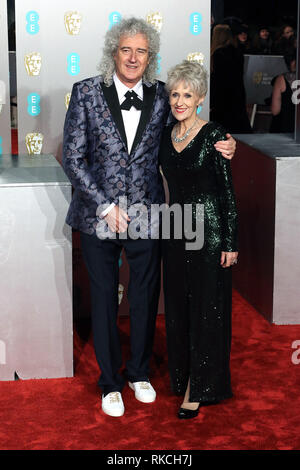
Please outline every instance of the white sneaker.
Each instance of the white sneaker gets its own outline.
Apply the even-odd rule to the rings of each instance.
[[[150,382],[141,381],[139,382],[133,382],[135,383],[128,382],[130,388],[135,391],[135,398],[140,401],[144,403],[150,403],[155,401],[156,397],[156,393]]]
[[[119,417],[123,415],[125,410],[121,394],[120,392],[111,392],[106,395],[107,396],[102,395],[102,408],[103,412],[110,416],[117,417]]]

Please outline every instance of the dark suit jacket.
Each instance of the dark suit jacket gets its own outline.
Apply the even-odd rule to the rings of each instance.
[[[112,202],[119,204],[119,197],[127,197],[128,205],[143,204],[150,209],[150,204],[161,204],[164,200],[164,195],[162,179],[158,169],[158,153],[161,135],[169,114],[168,97],[163,83],[158,81],[155,85],[144,83],[144,107],[131,153],[128,154],[125,132],[117,94],[114,84],[110,87],[106,87],[101,76],[95,76],[74,84],[68,110],[66,116],[64,130],[63,155],[63,167],[73,186],[74,191],[72,200],[67,217],[67,223],[76,229],[89,234],[95,234],[101,212]]]

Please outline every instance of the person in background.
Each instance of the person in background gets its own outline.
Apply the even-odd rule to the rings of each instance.
[[[227,17],[218,23],[225,24],[229,26],[233,37],[233,42],[242,53],[249,53],[250,48],[251,44],[248,37],[248,26],[244,23],[242,19],[232,16],[234,17]]]
[[[252,131],[246,109],[246,94],[244,84],[244,56],[236,46],[230,27],[228,25],[218,24],[213,31],[211,45],[211,83],[210,106],[211,112],[210,116],[212,120],[217,122],[233,133],[251,133]]]
[[[289,25],[285,25],[282,30],[282,34],[281,36],[287,39],[291,38],[295,34],[294,29],[293,27]]]
[[[283,55],[288,54],[291,50],[291,49],[295,48],[295,38],[296,40],[294,28],[290,25],[286,24],[279,29],[277,36],[274,42],[273,51],[274,54],[279,55]]]
[[[272,41],[270,33],[269,28],[265,26],[263,26],[259,28],[258,32],[254,35],[252,43],[252,48],[251,53],[253,54],[268,55],[272,53]]]
[[[274,80],[271,105],[272,119],[270,129],[270,133],[277,133],[294,132],[295,126],[295,105],[292,100],[292,84],[296,77],[296,50],[294,49],[291,53],[285,55],[285,61],[289,71],[280,75]]]
[[[248,33],[248,26],[244,24],[243,24],[239,27],[239,31],[236,36],[237,38],[237,44],[238,48],[242,54],[250,54],[251,48],[251,41],[249,40]]]
[[[231,267],[237,263],[237,215],[229,161],[224,159],[214,146],[215,142],[226,137],[226,132],[223,127],[214,122],[205,122],[197,113],[198,107],[202,106],[207,90],[207,72],[203,66],[195,62],[184,61],[169,70],[166,86],[172,113],[178,122],[166,127],[162,137],[159,155],[159,162],[168,187],[170,207],[181,207],[184,215],[184,221],[176,219],[176,212],[171,220],[171,237],[162,240],[163,248],[163,266],[165,311],[169,367],[172,389],[175,394],[185,396],[178,412],[178,419],[187,419],[196,417],[201,406],[217,403],[232,396],[229,367],[231,336]],[[195,240],[188,246],[185,215],[189,206],[191,211],[190,216],[196,235]],[[200,227],[204,228],[204,240],[200,241]],[[184,231],[178,237],[178,230],[183,225]],[[199,205],[203,205],[203,214]]]

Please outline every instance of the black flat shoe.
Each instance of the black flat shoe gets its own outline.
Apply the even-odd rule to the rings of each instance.
[[[177,415],[179,419],[190,419],[195,417],[198,415],[201,404],[199,403],[198,407],[196,410],[192,410],[184,408],[180,408]]]

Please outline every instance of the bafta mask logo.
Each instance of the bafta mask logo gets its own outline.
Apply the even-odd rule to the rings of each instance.
[[[155,31],[161,32],[162,27],[163,23],[163,19],[162,14],[158,12],[153,12],[155,13],[149,13],[146,17],[146,22],[151,25],[157,30]]]
[[[200,52],[193,52],[188,54],[187,59],[189,61],[197,62],[203,65],[204,59],[204,55]]]
[[[121,303],[123,298],[124,290],[124,286],[121,284],[119,284],[118,289],[118,302],[120,306]]]
[[[255,72],[253,75],[253,83],[257,85],[259,85],[262,81],[263,73],[261,72]]]
[[[69,35],[78,35],[80,32],[81,24],[82,20],[82,16],[79,12],[75,11],[69,11],[65,13],[64,17],[64,21],[66,30]]]
[[[24,60],[25,58],[25,67],[28,75],[31,76],[38,76],[40,73],[42,61],[41,54],[37,52],[31,52],[33,53],[26,54]]]
[[[26,136],[25,141],[27,149],[29,155],[36,155],[41,154],[44,136],[40,133],[28,133]]]
[[[71,93],[67,93],[64,98],[65,104],[66,109],[68,109],[71,95]]]

